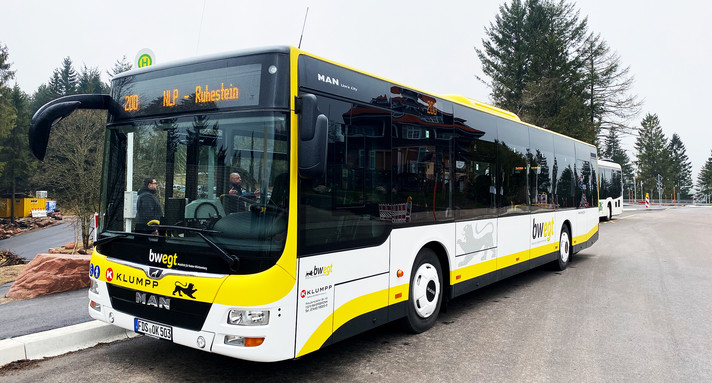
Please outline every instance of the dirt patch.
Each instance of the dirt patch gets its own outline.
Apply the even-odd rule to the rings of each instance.
[[[31,360],[25,359],[17,361],[1,366],[0,367],[0,376],[3,376],[9,373],[17,371],[21,371],[27,369],[36,367],[41,360]]]
[[[26,265],[26,261],[14,252],[7,250],[0,250],[0,285],[14,281]]]
[[[10,266],[0,267],[0,285],[10,282],[14,281],[26,266],[27,265],[21,264],[23,265],[16,265]]]

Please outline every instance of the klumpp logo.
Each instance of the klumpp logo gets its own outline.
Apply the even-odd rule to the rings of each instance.
[[[333,264],[331,264],[327,266],[314,266],[313,270],[310,270],[306,272],[305,277],[307,279],[316,277],[327,276],[331,274],[333,266]]]
[[[333,285],[326,285],[328,286],[323,286],[318,288],[310,289],[303,289],[300,293],[300,297],[303,298],[307,298],[319,295],[325,294],[330,291],[333,287]]]
[[[547,242],[550,241],[551,236],[553,235],[554,220],[553,217],[550,221],[537,223],[535,219],[533,219],[533,223],[532,236],[533,240],[545,237]]]
[[[161,264],[168,268],[171,268],[176,265],[177,261],[177,253],[172,254],[163,254],[155,252],[151,249],[149,249],[149,262],[152,262]]]

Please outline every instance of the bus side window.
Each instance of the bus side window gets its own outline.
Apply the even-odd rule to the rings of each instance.
[[[453,205],[456,219],[490,218],[496,216],[497,196],[496,178],[497,174],[497,147],[495,141],[497,137],[497,131],[496,118],[474,110],[454,105],[455,122],[459,127],[455,144],[454,174],[455,184],[453,190]]]
[[[389,181],[390,159],[390,113],[381,109],[334,100],[319,96],[319,109],[329,118],[328,129],[327,172],[321,179],[300,181],[302,209],[300,216],[301,254],[306,255],[313,253],[358,247],[382,242],[387,234],[386,223],[379,219],[378,204],[388,201],[387,191],[392,188]]]

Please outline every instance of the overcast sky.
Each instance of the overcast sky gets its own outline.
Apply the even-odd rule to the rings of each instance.
[[[298,45],[307,6],[309,13],[301,48],[334,61],[436,94],[461,94],[488,103],[490,91],[474,77],[483,73],[473,47],[481,47],[485,27],[492,23],[503,1],[489,0],[390,1],[386,0],[333,1],[303,0],[267,1],[175,1],[154,0],[92,1],[41,1],[25,0],[8,3],[0,16],[0,42],[7,45],[18,86],[31,95],[41,83],[46,83],[65,57],[70,56],[78,71],[84,65],[107,71],[124,55],[133,62],[137,52],[145,47],[151,49],[160,63],[201,55],[269,45]],[[711,156],[712,132],[707,114],[711,106],[708,99],[711,89],[712,33],[709,25],[712,3],[687,0],[672,1],[652,0],[574,0],[581,17],[588,17],[589,31],[599,33],[620,56],[622,65],[630,67],[635,80],[633,91],[644,101],[642,114],[630,123],[638,126],[646,113],[657,113],[667,138],[679,133],[692,162],[694,183],[703,164]],[[633,138],[623,142],[633,158]]]

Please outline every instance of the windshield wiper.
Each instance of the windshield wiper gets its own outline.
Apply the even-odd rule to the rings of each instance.
[[[239,269],[240,261],[238,256],[229,254],[222,248],[204,235],[207,234],[218,234],[220,231],[205,229],[170,225],[162,225],[148,225],[152,228],[170,230],[177,230],[195,233],[208,244],[208,246],[215,250],[228,264],[231,270],[236,271]]]
[[[114,231],[108,230],[104,232],[106,233],[115,234],[115,236],[105,237],[97,240],[94,244],[96,246],[102,245],[113,241],[120,238],[125,238],[130,236],[145,237],[154,237],[155,235],[148,233],[125,232],[119,231]]]

